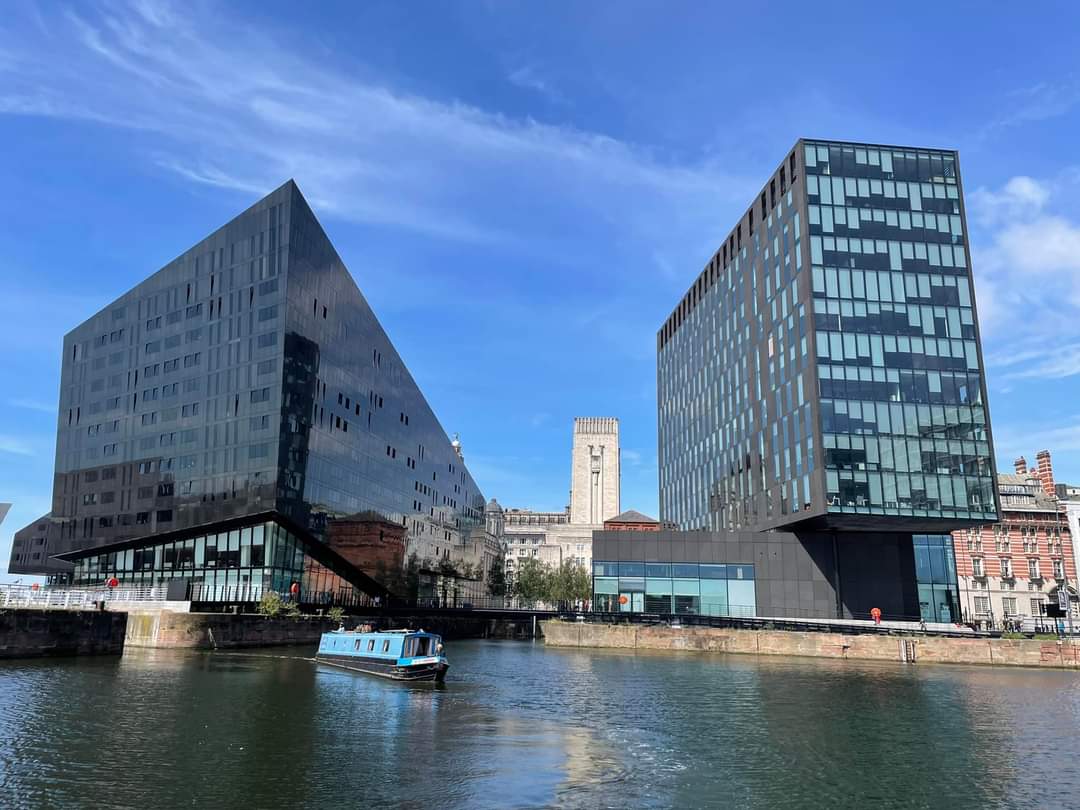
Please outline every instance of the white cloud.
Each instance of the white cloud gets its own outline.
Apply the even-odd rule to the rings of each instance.
[[[0,434],[0,453],[10,454],[24,456],[34,456],[36,451],[31,442],[19,437],[6,434]]]
[[[372,80],[366,73],[307,58],[295,32],[260,31],[188,5],[178,14],[169,3],[143,1],[133,4],[81,5],[55,19],[47,38],[30,22],[0,30],[0,48],[9,58],[0,63],[0,113],[73,118],[155,133],[153,163],[188,181],[236,190],[247,196],[264,193],[293,176],[320,212],[362,223],[402,228],[447,239],[525,245],[552,230],[569,239],[588,223],[619,228],[661,244],[686,244],[686,236],[711,229],[718,204],[743,200],[751,186],[717,170],[722,155],[687,164],[667,160],[643,148],[604,135],[526,118],[510,118],[459,101],[431,99]],[[511,80],[541,92],[555,92],[532,65],[513,71]]]
[[[968,208],[979,224],[990,225],[1005,221],[1012,221],[1020,217],[1029,217],[1040,212],[1050,196],[1050,191],[1047,185],[1026,176],[1018,176],[1010,179],[1000,190],[994,191],[981,187],[968,195]]]
[[[527,64],[513,70],[508,74],[507,78],[510,83],[522,88],[534,91],[538,93],[554,103],[562,104],[567,102],[566,97],[555,88],[549,80],[541,76],[539,69],[536,65]]]
[[[988,349],[990,370],[1003,369],[1005,379],[1055,378],[1078,374],[1080,363],[1072,357],[1080,343],[1080,321],[1075,314],[1080,302],[1080,224],[1061,213],[1060,202],[1076,193],[1076,177],[1067,171],[1051,182],[1023,176],[1013,177],[999,189],[981,188],[971,194],[973,262],[980,322]]]
[[[17,408],[36,411],[49,414],[56,414],[58,406],[54,403],[49,403],[35,400],[15,398],[7,400],[7,404],[12,407]]]

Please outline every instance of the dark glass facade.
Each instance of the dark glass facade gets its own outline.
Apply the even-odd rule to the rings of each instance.
[[[482,523],[484,498],[390,341],[293,181],[288,182],[65,336],[52,512],[45,541],[35,558],[13,558],[10,571],[69,577],[74,567],[54,555],[177,531],[204,537],[206,528],[224,520],[268,512],[282,515],[310,538],[320,539],[328,519],[370,510],[406,526],[410,547],[426,557],[442,556]]]
[[[346,562],[313,545],[312,541],[273,520],[259,520],[250,523],[234,522],[227,526],[220,524],[204,533],[160,536],[133,543],[114,544],[95,553],[91,551],[75,552],[71,557],[74,567],[71,583],[77,586],[97,586],[113,577],[127,586],[154,585],[177,579],[187,580],[193,586],[188,596],[195,602],[255,603],[267,592],[291,593],[292,587],[297,586],[297,599],[304,604],[360,604],[369,595],[353,585],[340,571],[351,577]],[[374,586],[368,585],[368,590],[379,592]]]
[[[961,617],[957,576],[952,535],[914,535],[913,542],[921,619],[930,622],[959,622]]]
[[[835,142],[799,141],[658,333],[659,462],[661,519],[687,529],[731,530],[803,525],[844,530],[883,528],[933,533],[997,520],[993,456],[958,163],[956,152]]]

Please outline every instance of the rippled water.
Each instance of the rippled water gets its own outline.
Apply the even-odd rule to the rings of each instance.
[[[397,684],[323,667],[294,657],[310,651],[291,649],[240,654],[143,651],[119,657],[0,663],[0,807],[378,807],[473,808],[496,807],[735,807],[739,808],[878,807],[1080,807],[1080,675],[1062,672],[865,664],[816,660],[555,650],[533,643],[474,641],[449,644],[452,667],[446,687]]]

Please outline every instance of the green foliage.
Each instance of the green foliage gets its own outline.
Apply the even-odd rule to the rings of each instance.
[[[430,568],[430,562],[426,560],[422,561],[419,559],[417,554],[413,551],[409,556],[406,562],[405,568],[402,574],[400,595],[410,600],[415,600],[419,592],[419,585],[420,573],[421,568]],[[400,593],[392,588],[395,593]]]
[[[274,591],[268,591],[262,597],[256,609],[257,613],[272,618],[281,615],[285,604],[280,594]]]
[[[336,606],[329,609],[326,615],[332,621],[339,624],[343,623],[345,613],[343,608]]]
[[[571,603],[590,600],[592,591],[592,578],[586,567],[572,560],[563,562],[559,567],[549,573],[549,583],[547,601],[559,603]]]
[[[299,603],[294,600],[284,601],[281,612],[281,615],[286,618],[296,619],[302,616]]]
[[[447,558],[440,558],[437,569],[438,573],[443,576],[455,578],[462,576],[453,562]]]
[[[506,590],[505,563],[501,558],[497,558],[492,564],[490,569],[487,587],[489,595],[495,597],[506,595]]]
[[[526,601],[539,601],[548,599],[550,595],[550,583],[551,573],[550,568],[539,560],[528,556],[520,564],[515,575],[514,588],[515,595]]]

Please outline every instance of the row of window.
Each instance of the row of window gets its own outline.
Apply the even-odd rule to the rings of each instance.
[[[1029,579],[1042,579],[1041,561],[1037,558],[1028,558],[1027,563],[1027,573]],[[998,559],[999,567],[999,575],[1004,578],[1014,578],[1013,561],[1008,557],[1002,557]],[[978,577],[987,576],[984,558],[980,557],[972,557],[971,561],[972,565],[973,576]],[[1064,561],[1059,559],[1052,560],[1053,576],[1058,579],[1064,579],[1065,575]]]

